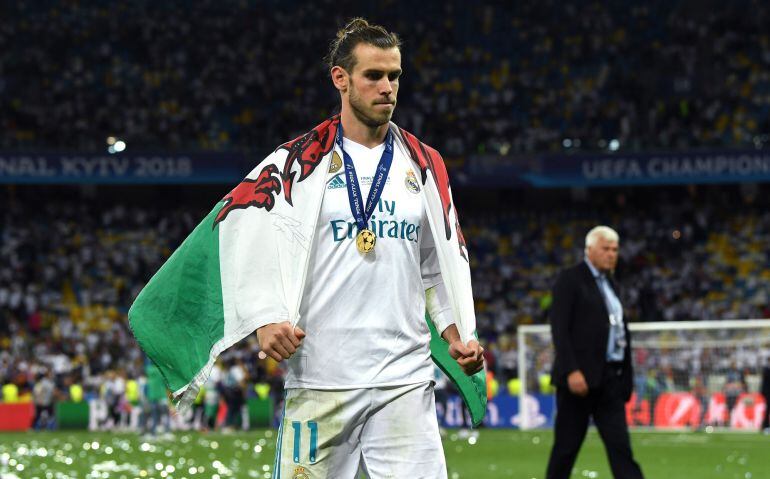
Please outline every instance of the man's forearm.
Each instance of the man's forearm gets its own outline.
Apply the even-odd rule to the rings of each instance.
[[[452,324],[446,328],[441,334],[441,336],[446,342],[451,344],[452,342],[460,340],[460,335],[458,330],[455,324]]]

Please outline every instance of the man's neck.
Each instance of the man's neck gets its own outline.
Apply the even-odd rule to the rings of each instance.
[[[389,127],[389,122],[373,128],[366,125],[359,121],[351,114],[347,114],[343,111],[341,115],[341,121],[345,137],[368,148],[373,148],[383,143]]]
[[[607,275],[608,271],[603,270],[597,267],[596,266],[588,257],[584,257],[584,261],[588,264],[593,271],[591,272],[597,273],[600,275]]]

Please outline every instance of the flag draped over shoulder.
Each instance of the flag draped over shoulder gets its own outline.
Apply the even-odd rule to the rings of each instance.
[[[325,175],[312,173],[328,169],[339,119],[336,115],[298,138],[281,146],[265,159],[206,216],[140,292],[129,312],[129,324],[140,346],[160,370],[181,409],[188,407],[209,375],[214,362],[221,352],[266,324],[285,321],[297,324],[312,240],[324,191]],[[454,320],[464,342],[474,338],[475,324],[467,251],[452,203],[446,170],[441,155],[392,123],[395,145],[409,155],[420,169],[427,215],[435,242],[443,279],[450,299]],[[486,407],[486,389],[472,382],[466,384],[464,397],[474,415],[474,423],[480,423]],[[435,354],[434,347],[446,351],[447,345],[432,344],[433,358],[445,372],[460,369],[447,354]]]
[[[175,392],[184,390],[188,385],[204,382],[211,368],[204,370],[207,363],[227,347],[223,344],[225,321],[219,252],[219,232],[211,229],[212,220],[221,208],[221,202],[212,211],[193,231],[148,283],[130,309],[129,320],[131,328],[141,347],[158,367],[171,390]]]

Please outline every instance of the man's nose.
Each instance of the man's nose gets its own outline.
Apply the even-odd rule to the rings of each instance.
[[[383,78],[379,83],[379,93],[385,96],[389,96],[392,92],[393,90],[392,85],[390,81],[387,77],[383,77]]]

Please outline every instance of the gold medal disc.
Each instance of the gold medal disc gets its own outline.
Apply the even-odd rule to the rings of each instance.
[[[368,253],[373,251],[375,247],[376,240],[376,236],[371,230],[367,229],[362,229],[358,234],[356,240],[356,245],[359,252],[364,253]]]

